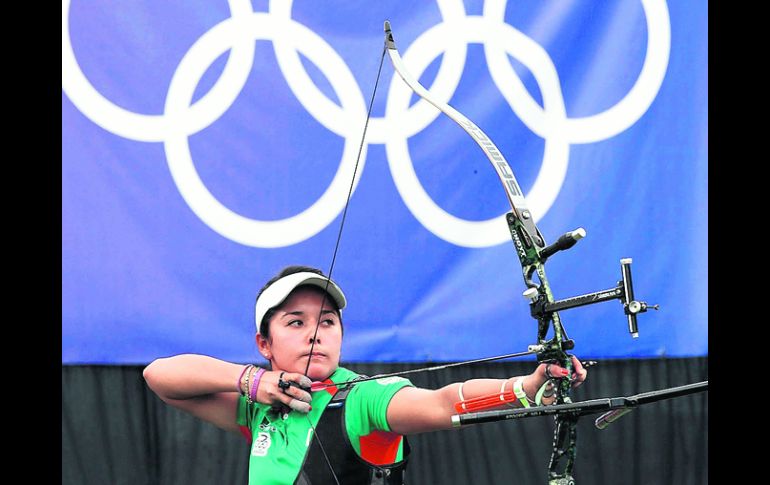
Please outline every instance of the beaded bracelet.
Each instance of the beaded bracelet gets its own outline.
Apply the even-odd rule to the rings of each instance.
[[[249,370],[246,374],[246,390],[243,395],[245,395],[249,404],[253,403],[252,402],[251,400],[248,392],[249,388],[249,383],[250,379],[251,369],[249,369]],[[255,366],[251,366],[249,367],[253,367]]]
[[[245,374],[251,364],[248,364],[243,366],[243,370],[241,372],[241,376],[238,378],[238,382],[235,384],[235,388],[238,389],[238,393],[243,395],[243,374]]]
[[[244,395],[243,382],[243,378],[244,376],[252,365],[253,364],[248,364],[244,366],[243,370],[238,379],[236,387],[239,393],[239,394]]]

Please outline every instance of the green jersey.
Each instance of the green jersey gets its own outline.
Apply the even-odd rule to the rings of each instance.
[[[237,410],[237,423],[251,443],[249,466],[249,485],[284,485],[293,483],[299,473],[313,436],[313,430],[327,405],[338,390],[335,386],[312,394],[312,411],[306,414],[294,411],[283,414],[275,411],[268,405],[257,403],[249,404],[245,396],[240,397]],[[390,431],[386,416],[389,403],[394,394],[404,387],[413,385],[408,380],[399,376],[363,382],[352,387],[345,401],[345,424],[348,437],[357,454],[368,462],[377,465],[391,464],[402,460],[403,437]],[[357,378],[358,374],[340,366],[325,383],[344,383]]]

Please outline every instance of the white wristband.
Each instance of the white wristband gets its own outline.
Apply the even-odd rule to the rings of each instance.
[[[522,403],[523,407],[527,408],[530,407],[529,400],[526,395],[525,391],[523,389],[523,378],[519,378],[514,382],[513,387],[514,394],[516,395],[518,400]]]

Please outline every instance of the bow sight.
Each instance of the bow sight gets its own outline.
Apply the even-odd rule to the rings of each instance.
[[[631,258],[621,259],[621,278],[615,287],[586,294],[559,300],[550,299],[547,284],[537,284],[532,279],[535,272],[544,265],[547,258],[559,251],[569,249],[587,234],[583,227],[566,233],[554,243],[538,251],[522,224],[518,224],[516,215],[512,212],[507,214],[506,219],[524,271],[524,279],[528,288],[523,292],[523,296],[530,300],[531,315],[539,322],[538,343],[529,348],[538,353],[538,362],[553,361],[555,357],[545,349],[556,347],[561,351],[572,350],[575,342],[568,338],[563,328],[561,329],[563,338],[561,342],[553,342],[549,345],[543,343],[554,313],[563,310],[616,299],[622,300],[624,312],[627,316],[629,332],[633,338],[638,338],[638,328],[637,315],[651,309],[659,310],[659,306],[635,299],[631,274]],[[542,237],[538,235],[537,240],[542,241]],[[541,270],[537,276],[545,274]]]
[[[521,263],[526,289],[523,294],[530,302],[531,315],[538,321],[537,344],[529,346],[529,350],[535,352],[539,363],[557,363],[572,372],[571,356],[566,352],[574,348],[574,341],[568,337],[557,312],[563,310],[616,299],[621,300],[628,319],[628,329],[634,339],[638,337],[637,314],[646,312],[648,308],[658,309],[657,305],[650,306],[646,303],[635,299],[631,274],[631,258],[621,259],[621,278],[616,287],[570,298],[554,300],[544,269],[545,261],[555,253],[572,247],[587,234],[582,227],[564,234],[554,243],[545,247],[544,239],[531,219],[527,209],[513,203],[513,211],[505,215],[509,230]],[[578,416],[605,411],[596,422],[597,427],[604,428],[637,405],[638,401],[632,398],[618,398],[614,401],[601,400],[597,402],[573,403],[570,397],[571,383],[569,378],[558,379],[556,405],[510,411],[477,413],[473,416],[459,415],[453,417],[453,424],[457,426],[499,419],[508,419],[529,416],[555,415],[556,419],[551,460],[549,464],[549,485],[575,485],[572,470],[576,454],[576,428]],[[549,340],[545,340],[550,327],[554,328],[554,336]],[[565,456],[566,462],[559,471],[559,463]],[[532,280],[536,273],[540,284]],[[660,399],[668,398],[661,394]]]

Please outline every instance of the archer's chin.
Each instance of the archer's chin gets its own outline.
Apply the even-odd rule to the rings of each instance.
[[[337,368],[337,363],[325,362],[315,362],[315,358],[311,363],[307,373],[308,377],[313,381],[322,381],[326,379],[332,375]]]

